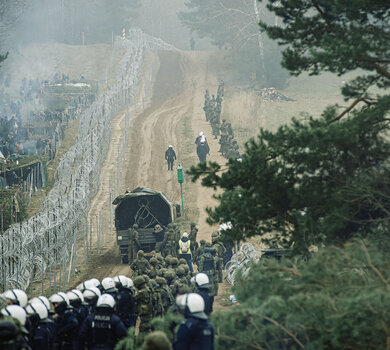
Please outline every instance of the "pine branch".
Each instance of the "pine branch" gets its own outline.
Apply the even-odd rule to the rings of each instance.
[[[339,115],[330,121],[330,123],[332,123],[339,120],[346,114],[352,110],[358,103],[364,101],[364,99],[363,97],[359,97],[346,109]]]
[[[366,257],[368,265],[377,275],[386,287],[389,292],[390,290],[390,285],[383,275],[373,264],[371,260],[371,258],[366,246],[362,240],[359,240],[360,243],[362,247]]]
[[[262,316],[262,317],[273,324],[279,328],[287,334],[299,345],[301,349],[304,349],[304,345],[297,338],[297,337],[282,325],[273,319],[265,315]]]
[[[217,328],[217,332],[216,337],[218,338],[230,340],[239,343],[244,344],[249,347],[254,349],[261,350],[267,350],[259,345],[253,344],[249,344],[242,341],[238,339],[231,336],[224,335],[220,334],[219,329],[220,328]]]

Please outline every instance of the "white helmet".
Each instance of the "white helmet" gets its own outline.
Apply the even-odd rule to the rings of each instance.
[[[33,302],[35,303],[28,304],[25,309],[27,314],[28,315],[32,315],[37,314],[41,320],[42,320],[48,317],[48,311],[45,305],[39,302]]]
[[[113,309],[115,306],[115,300],[111,295],[107,294],[104,294],[100,296],[97,302],[96,307],[107,307]]]
[[[184,232],[182,236],[183,237],[189,238],[188,237],[188,233],[186,232]]]
[[[97,287],[101,285],[100,281],[96,278],[93,278],[87,282],[91,283],[89,284],[91,285],[87,287],[90,288],[90,286]]]
[[[200,288],[209,288],[210,286],[209,281],[209,277],[204,273],[199,273],[195,275],[194,280],[195,284]]]
[[[94,281],[90,280],[87,280],[79,284],[76,288],[78,290],[82,292],[86,289],[90,287],[94,287],[96,286]],[[100,285],[100,282],[99,283]]]
[[[62,303],[67,303],[65,304],[69,305],[69,300],[66,294],[62,292],[58,292],[60,293],[53,294],[49,299],[49,300],[52,304],[57,303],[61,304]]]
[[[199,134],[199,136],[203,136],[204,134],[202,130]]]
[[[96,287],[91,287],[83,291],[83,297],[86,299],[92,299],[96,297],[97,298],[101,296],[101,294],[100,290]]]
[[[127,277],[126,276],[127,280],[127,287],[130,288],[134,287],[134,284],[132,279]]]
[[[84,300],[84,298],[82,292],[76,289],[74,289],[66,293],[67,297],[68,297],[69,301],[80,300],[82,303]]]
[[[114,281],[116,286],[120,286],[127,287],[127,277],[123,275],[118,275],[113,278]]]
[[[5,298],[5,299],[10,301],[14,304],[19,305],[24,308],[27,304],[28,300],[28,298],[26,294],[23,290],[19,289],[11,289],[13,290],[8,290],[1,295]]]
[[[116,289],[114,280],[110,277],[107,277],[103,279],[101,284],[106,292],[108,291],[110,292],[118,290]]]
[[[176,299],[176,303],[178,307],[184,311],[185,316],[189,315],[193,317],[203,319],[207,319],[207,315],[204,312],[204,308],[205,306],[203,298],[198,294],[194,293],[186,293],[188,294],[179,295]]]
[[[30,300],[29,303],[30,304],[40,303],[46,307],[48,311],[49,309],[50,311],[50,303],[48,299],[44,296],[38,296],[40,297],[35,297]]]
[[[10,305],[8,306],[7,306],[1,310],[1,313],[6,316],[10,316],[16,319],[20,322],[22,326],[24,326],[26,322],[26,316],[27,318],[26,312],[23,307],[22,307],[18,305]]]
[[[168,148],[172,148],[174,146],[170,145],[169,144]]]

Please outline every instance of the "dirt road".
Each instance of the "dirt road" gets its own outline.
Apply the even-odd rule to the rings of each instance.
[[[127,188],[132,189],[138,186],[144,186],[164,192],[172,202],[180,203],[180,188],[177,182],[176,171],[167,171],[167,165],[163,155],[170,144],[174,147],[178,158],[174,165],[182,164],[185,170],[198,161],[195,150],[194,140],[200,131],[204,131],[210,146],[210,159],[222,163],[226,161],[218,154],[219,144],[212,136],[210,124],[206,122],[203,111],[204,95],[206,87],[216,92],[218,81],[218,69],[216,63],[215,54],[207,52],[160,52],[154,56],[150,55],[145,68],[143,84],[145,83],[153,65],[155,72],[152,79],[153,89],[143,111],[137,114],[133,113],[130,123],[126,161],[122,166],[121,179],[121,193]],[[93,223],[97,214],[103,210],[103,218],[105,225],[105,246],[100,253],[95,253],[85,265],[82,254],[79,254],[78,265],[81,272],[71,284],[76,285],[81,281],[94,277],[101,279],[105,277],[120,274],[129,274],[129,267],[121,264],[115,239],[109,235],[109,215],[110,181],[115,177],[117,152],[124,136],[124,112],[113,120],[110,148],[107,158],[101,169],[101,185],[100,190],[91,203],[89,218]],[[199,182],[192,184],[187,177],[183,187],[185,212],[189,219],[196,222],[199,228],[198,239],[205,239],[211,241],[212,228],[205,222],[206,216],[205,207],[214,205],[211,191],[202,187]]]

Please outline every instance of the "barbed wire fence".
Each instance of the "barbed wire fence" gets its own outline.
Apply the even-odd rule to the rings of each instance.
[[[116,82],[103,93],[96,100],[81,116],[79,132],[76,142],[62,158],[54,175],[55,184],[44,200],[38,213],[23,223],[14,224],[0,236],[0,251],[1,255],[0,266],[0,290],[6,290],[11,288],[32,289],[33,282],[41,282],[43,294],[45,278],[49,274],[49,292],[60,290],[65,290],[74,273],[74,263],[77,258],[77,239],[81,237],[84,241],[84,248],[87,253],[84,258],[87,259],[92,248],[92,220],[88,223],[88,213],[91,200],[99,189],[100,166],[104,160],[108,150],[110,138],[110,121],[127,106],[133,105],[136,111],[144,57],[147,50],[177,50],[172,46],[167,44],[161,40],[145,34],[139,29],[130,29],[127,40],[117,39],[114,46],[125,51],[118,70]],[[100,212],[96,219],[96,235],[102,234],[103,217]],[[115,185],[112,180],[111,197],[119,190],[119,182],[115,192]],[[100,249],[100,242],[104,242],[104,235],[98,239],[96,249]],[[149,91],[141,92],[143,102]],[[125,140],[121,147],[127,147],[127,131]],[[129,128],[129,119],[126,115],[126,128]],[[120,172],[120,160],[116,171]],[[117,158],[122,159],[119,153]],[[112,207],[109,212],[112,216]]]
[[[226,277],[227,281],[232,285],[234,285],[235,279],[235,275],[238,270],[241,270],[244,275],[248,274],[250,268],[248,264],[253,261],[257,262],[260,259],[261,255],[254,247],[251,243],[243,243],[240,248],[225,265]]]

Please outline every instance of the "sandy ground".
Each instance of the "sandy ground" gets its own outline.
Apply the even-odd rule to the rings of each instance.
[[[180,203],[180,189],[177,179],[176,171],[168,171],[164,155],[168,145],[172,144],[177,155],[176,167],[180,162],[185,170],[198,162],[193,141],[201,130],[205,133],[211,149],[209,159],[224,164],[226,160],[218,154],[219,144],[211,135],[211,127],[205,120],[203,108],[205,89],[211,87],[215,91],[218,84],[218,73],[212,69],[214,60],[213,54],[208,52],[161,52],[157,54],[150,54],[144,68],[144,76],[141,86],[146,85],[151,80],[152,89],[145,104],[145,109],[136,113],[134,108],[130,109],[131,116],[126,157],[122,160],[121,183],[121,193],[128,189],[132,189],[138,186],[144,186],[164,192],[172,202]],[[80,271],[69,287],[75,286],[83,280],[95,277],[99,279],[120,274],[130,275],[130,267],[121,264],[115,237],[110,235],[110,213],[109,209],[110,191],[110,182],[116,179],[117,155],[124,136],[125,110],[113,120],[111,127],[111,140],[108,156],[101,169],[101,185],[99,191],[92,201],[88,220],[92,223],[94,252],[85,264],[85,253],[82,240],[80,240],[77,267]],[[205,208],[214,205],[213,192],[201,186],[199,182],[191,183],[187,176],[183,187],[185,212],[188,219],[196,222],[199,228],[198,240],[205,239],[211,242],[211,234],[214,229],[207,224]],[[100,211],[103,216],[105,243],[100,252],[96,252],[96,217]],[[228,285],[221,287],[221,295],[228,293]],[[141,103],[144,94],[140,95],[138,110]]]

